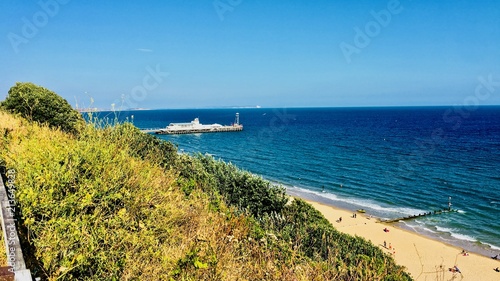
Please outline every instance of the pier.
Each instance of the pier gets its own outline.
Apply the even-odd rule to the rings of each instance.
[[[140,129],[141,132],[146,133],[155,133],[155,132],[160,130],[160,128],[157,128],[153,129]]]
[[[140,129],[140,131],[144,133],[165,134],[185,134],[206,133],[227,132],[232,132],[241,131],[243,130],[243,126],[239,125],[241,126],[223,126],[218,128],[204,129],[198,129],[176,130],[169,130],[157,128],[153,129]]]
[[[239,125],[241,126],[226,126],[211,128],[198,128],[182,130],[173,130],[163,129],[155,131],[153,132],[156,134],[185,134],[206,133],[227,132],[232,132],[241,131],[243,130],[243,126]]]
[[[235,132],[243,130],[243,126],[239,122],[239,113],[236,112],[235,121],[232,125],[228,126],[224,126],[219,124],[215,124],[205,125],[200,123],[198,118],[196,118],[192,121],[188,123],[173,123],[169,124],[166,128],[160,129],[141,129],[141,131],[146,133],[165,134],[171,135],[176,134],[187,134],[206,133],[229,132]]]

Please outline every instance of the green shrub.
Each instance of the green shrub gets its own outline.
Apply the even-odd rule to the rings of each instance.
[[[31,121],[35,121],[41,123],[46,123],[50,126],[59,128],[63,131],[73,133],[77,132],[77,125],[83,123],[83,119],[78,111],[73,109],[67,101],[55,93],[45,88],[29,83],[18,83],[9,90],[7,98],[0,104],[1,108],[12,113],[19,114],[23,117]]]
[[[285,193],[284,188],[273,185],[268,181],[239,169],[233,165],[218,161],[209,156],[198,154],[193,156],[183,155],[178,163],[181,178],[185,178],[189,182],[197,182],[202,189],[212,194],[219,194],[225,199],[226,203],[252,215],[259,224],[253,226],[252,237],[270,242],[267,246],[279,253],[280,259],[286,257],[284,263],[289,262],[292,257],[291,252],[306,257],[322,264],[337,264],[337,270],[344,273],[337,276],[338,280],[412,280],[403,267],[396,265],[393,259],[370,242],[360,237],[355,237],[337,231],[323,215],[311,205],[300,199],[294,199],[287,205],[289,198]],[[269,235],[274,236],[274,232],[281,240],[265,239]]]
[[[141,159],[150,161],[158,164],[165,168],[171,168],[176,164],[177,158],[177,147],[171,143],[160,139],[152,135],[141,132],[137,127],[130,123],[127,122],[122,124],[117,124],[109,130],[109,138],[112,142],[120,144],[130,150],[131,156],[138,157]]]
[[[182,157],[178,167],[180,171],[180,176],[189,179],[195,179],[207,191],[211,192],[215,191],[223,196],[228,204],[234,206],[243,212],[247,211],[256,217],[258,217],[275,212],[281,212],[287,201],[287,197],[285,193],[285,188],[274,186],[262,178],[245,171],[240,170],[234,165],[213,159],[213,157],[197,154],[195,155]]]

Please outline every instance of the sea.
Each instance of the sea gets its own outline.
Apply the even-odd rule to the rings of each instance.
[[[203,153],[234,164],[241,168],[286,188],[289,194],[350,210],[365,209],[367,214],[382,219],[392,219],[445,209],[449,207],[458,211],[397,222],[399,227],[487,256],[493,256],[500,252],[500,106],[450,107],[375,107],[353,108],[234,108],[212,109],[178,109],[102,112],[99,117],[109,117],[132,122],[141,129],[163,128],[174,122],[189,122],[196,118],[203,124],[233,124],[237,112],[245,130],[238,132],[212,133],[184,135],[158,135],[158,137],[176,144],[180,153]]]

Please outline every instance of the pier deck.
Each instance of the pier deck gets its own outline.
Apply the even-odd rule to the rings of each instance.
[[[160,128],[155,128],[157,129],[140,129],[141,132],[146,133],[155,133],[155,132],[160,130]]]
[[[243,126],[222,126],[224,127],[210,128],[195,129],[179,130],[167,130],[165,129],[154,131],[155,134],[185,134],[206,133],[227,132],[232,132],[241,131],[243,130]]]
[[[157,129],[138,129],[142,132],[147,134],[156,132],[156,131],[160,130],[159,128]]]

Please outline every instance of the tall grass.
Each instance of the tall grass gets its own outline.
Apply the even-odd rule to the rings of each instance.
[[[34,275],[46,280],[410,280],[409,276],[388,257],[367,241],[338,233],[317,211],[303,201],[297,200],[289,203],[283,189],[228,164],[203,156],[178,155],[173,145],[142,133],[130,124],[90,124],[81,128],[79,135],[71,135],[0,112],[0,160],[3,166],[17,170],[16,176],[20,231],[25,258]]]
[[[275,186],[261,178],[240,170],[234,166],[197,153],[194,157],[187,157],[179,162],[179,167],[184,165],[179,176],[199,182],[205,190],[211,190],[206,186],[212,186],[215,192],[222,195],[226,203],[246,213],[256,219],[257,224],[254,228],[253,236],[264,241],[280,254],[275,258],[286,264],[294,264],[296,257],[305,258],[311,263],[322,267],[322,273],[327,273],[339,280],[411,280],[410,276],[404,272],[404,268],[395,264],[394,260],[380,249],[365,239],[348,235],[337,231],[323,215],[303,200],[286,197],[283,187]]]

